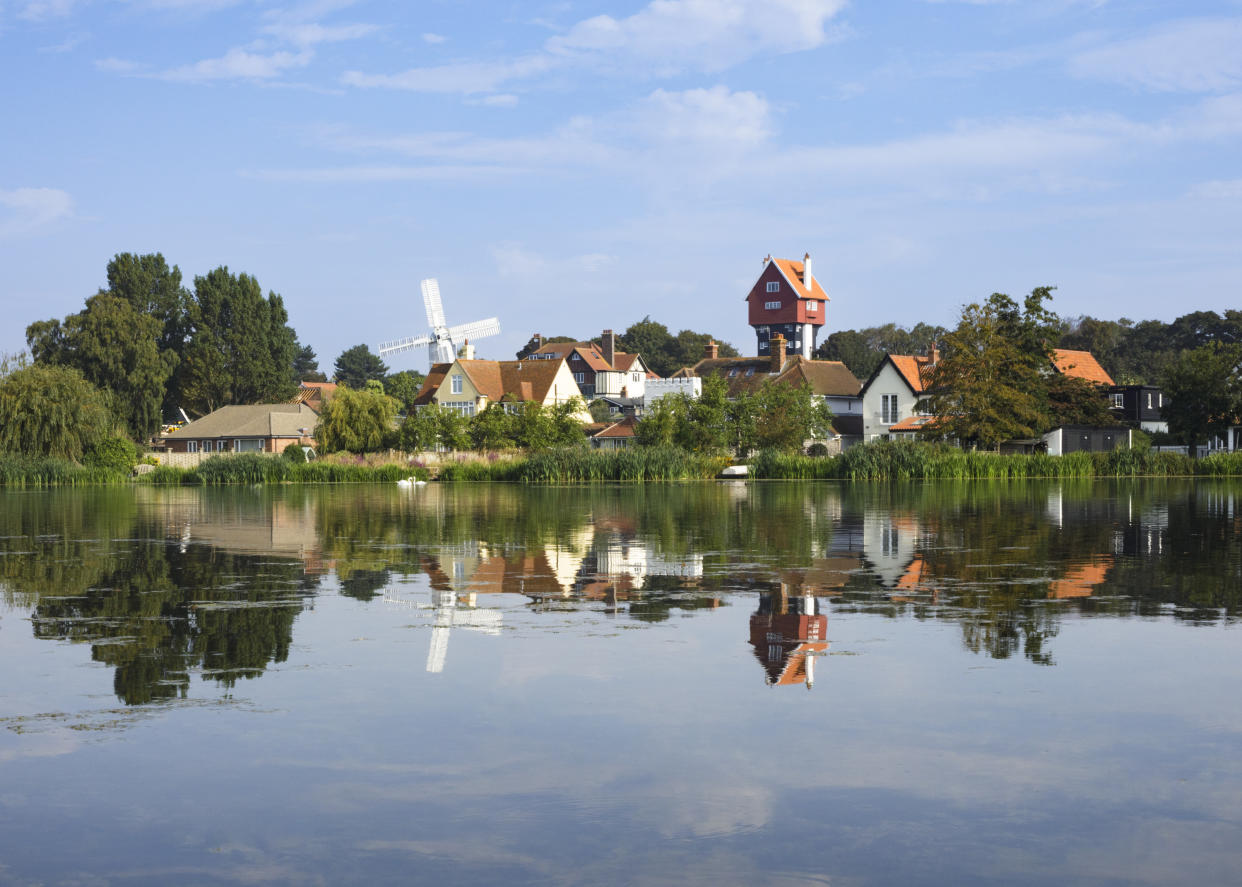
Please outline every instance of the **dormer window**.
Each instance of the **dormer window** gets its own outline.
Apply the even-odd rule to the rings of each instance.
[[[780,290],[780,285],[779,281],[772,281],[766,283],[766,291],[770,293],[779,292]]]
[[[737,368],[733,368],[729,370],[728,375],[730,377],[735,377],[737,374]]]
[[[754,368],[753,367],[749,367],[746,371],[746,376],[753,376],[754,372]]]

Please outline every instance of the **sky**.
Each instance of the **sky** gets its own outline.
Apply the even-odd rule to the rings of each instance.
[[[344,349],[427,331],[418,280],[438,277],[450,324],[498,316],[503,334],[477,342],[479,357],[507,359],[534,333],[588,337],[650,317],[671,328],[704,331],[754,354],[743,301],[768,255],[799,259],[808,251],[830,297],[826,331],[883,324],[954,323],[962,306],[997,291],[1019,296],[1042,284],[1057,287],[1052,308],[1063,316],[1170,320],[1186,312],[1242,307],[1242,1],[990,0],[657,0],[572,2],[180,0],[0,0],[0,303],[5,307],[0,352],[19,352],[29,322],[73,313],[105,283],[105,266],[114,254],[160,252],[191,281],[222,264],[284,297],[292,325],[327,370]],[[426,369],[425,351],[391,358],[391,369]]]

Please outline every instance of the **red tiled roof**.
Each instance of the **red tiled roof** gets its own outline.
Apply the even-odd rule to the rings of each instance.
[[[888,358],[903,377],[915,394],[921,394],[925,392],[930,381],[931,359],[925,356],[894,355],[890,354]]]
[[[916,431],[935,422],[937,417],[933,416],[919,416],[918,415],[908,417],[891,426],[889,430],[895,432],[911,432]]]
[[[771,261],[775,263],[790,283],[799,298],[831,300],[823,289],[818,278],[814,276],[812,280],[813,290],[808,290],[803,283],[803,276],[804,262],[775,258]]]
[[[433,364],[418,394],[413,402],[414,406],[422,406],[432,403],[435,394],[444,380],[452,364],[448,363]]]
[[[631,438],[635,436],[635,430],[636,420],[634,416],[626,416],[626,417],[610,425],[592,436],[596,438]]]
[[[1053,356],[1054,365],[1059,372],[1065,375],[1082,379],[1098,384],[1110,386],[1114,385],[1114,381],[1090,352],[1064,349],[1054,349]]]

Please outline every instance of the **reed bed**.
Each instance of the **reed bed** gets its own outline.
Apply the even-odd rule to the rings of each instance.
[[[609,451],[578,448],[553,449],[531,454],[523,463],[519,479],[528,484],[574,483],[607,481],[632,482],[704,479],[715,477],[730,461],[727,457],[692,453],[676,447],[634,447]]]
[[[209,485],[287,483],[393,483],[404,478],[429,479],[425,468],[390,463],[376,466],[315,461],[300,463],[276,456],[255,454],[240,454],[231,456],[217,456],[206,460],[194,469],[160,466],[142,478],[156,485]]]
[[[128,481],[129,473],[115,468],[100,466],[85,466],[66,460],[5,454],[0,456],[0,486],[21,487],[75,486],[84,485],[120,484]]]
[[[880,441],[852,447],[840,456],[828,458],[791,454],[761,453],[752,461],[752,476],[765,479],[789,479],[898,480],[1066,478],[1218,475],[1242,475],[1242,453],[1213,455],[1197,464],[1186,456],[1149,450],[1126,449],[1102,453],[1077,452],[1061,456],[1042,454],[1005,454],[961,450],[947,445],[905,441]]]

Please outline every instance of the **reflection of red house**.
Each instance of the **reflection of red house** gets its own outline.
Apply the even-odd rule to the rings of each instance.
[[[1049,593],[1052,598],[1061,599],[1091,596],[1095,587],[1103,583],[1109,570],[1113,563],[1113,558],[1109,555],[1102,555],[1090,559],[1084,563],[1070,570],[1060,579],[1054,581],[1050,584]]]
[[[758,609],[750,618],[750,642],[757,658],[766,671],[766,684],[780,686],[803,683],[810,689],[814,683],[813,664],[816,656],[826,651],[829,645],[826,639],[827,617],[818,612],[818,600],[810,596],[789,598],[782,585],[780,592],[761,595]]]

